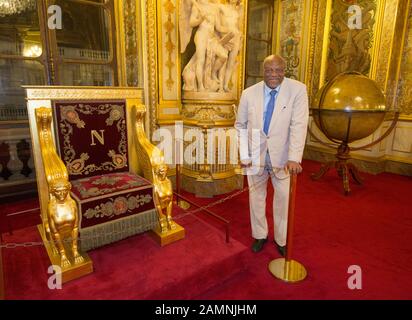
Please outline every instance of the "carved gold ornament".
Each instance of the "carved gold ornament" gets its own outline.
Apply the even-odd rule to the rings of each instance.
[[[231,106],[229,110],[223,110],[225,109],[219,106],[209,105],[195,105],[197,106],[184,105],[182,112],[183,116],[187,119],[204,120],[209,120],[216,121],[224,119],[225,120],[234,120],[235,116],[235,110]]]

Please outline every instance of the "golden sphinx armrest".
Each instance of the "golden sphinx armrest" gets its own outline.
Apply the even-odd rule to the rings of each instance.
[[[159,224],[159,229],[154,231],[161,237],[172,237],[174,241],[160,240],[161,245],[175,241],[184,237],[184,229],[173,221],[172,215],[173,197],[173,189],[171,181],[167,176],[168,166],[165,164],[163,152],[151,143],[144,132],[144,118],[146,111],[146,107],[141,104],[135,106],[136,118],[135,128],[136,136],[136,146],[139,157],[139,162],[141,166],[144,177],[153,183],[153,194],[154,200],[158,214]]]
[[[41,216],[42,220],[42,225],[40,231],[51,261],[53,265],[57,265],[64,271],[69,271],[69,275],[65,277],[63,272],[63,281],[72,279],[77,276],[74,270],[79,268],[90,273],[92,269],[91,262],[87,255],[79,253],[78,248],[79,219],[77,207],[75,202],[70,195],[71,184],[68,179],[68,172],[63,162],[58,155],[54,144],[51,130],[52,112],[50,108],[40,107],[35,110],[35,114],[41,155],[48,188],[49,198],[47,209],[42,210]]]

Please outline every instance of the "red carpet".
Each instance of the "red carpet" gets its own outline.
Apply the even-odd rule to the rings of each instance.
[[[12,230],[16,230],[24,228],[28,226],[32,226],[41,222],[40,218],[39,203],[37,197],[30,196],[26,196],[15,197],[11,200],[0,199],[0,234],[4,232],[9,232]]]
[[[3,260],[4,266],[6,299],[188,299],[193,298],[216,284],[226,280],[242,270],[246,247],[234,239],[227,245],[223,234],[193,216],[187,216],[179,221],[186,230],[186,238],[161,249],[147,234],[138,235],[99,249],[90,251],[89,254],[94,263],[94,273],[63,285],[62,290],[49,290],[47,284],[49,261],[45,251],[41,246],[9,249],[3,249]],[[34,226],[16,231],[12,236],[4,235],[5,242],[41,241]]]
[[[148,269],[159,277],[164,276],[163,271],[175,245],[160,250],[143,235],[95,251],[91,255],[95,262],[96,273],[70,285],[70,291],[49,294],[43,298],[66,298],[70,297],[96,299],[101,298],[151,298],[155,297],[214,299],[412,299],[412,217],[411,212],[412,178],[390,174],[371,175],[361,174],[365,179],[364,186],[359,186],[351,182],[352,194],[347,197],[342,194],[342,182],[333,169],[321,180],[316,182],[310,181],[310,173],[318,171],[320,164],[312,161],[304,161],[304,172],[298,179],[295,219],[294,250],[293,257],[307,268],[308,276],[305,281],[295,284],[287,284],[275,279],[268,271],[268,262],[279,257],[271,242],[273,238],[273,228],[269,211],[270,240],[259,254],[253,254],[249,249],[251,242],[247,192],[210,209],[231,221],[231,236],[247,247],[246,253],[240,253],[245,262],[228,264],[240,272],[221,277],[212,272],[205,274],[203,280],[196,281],[193,277],[200,277],[200,272],[164,287],[148,282],[154,289],[142,288],[140,273],[127,263],[129,248],[144,242],[148,260],[154,251],[158,258]],[[14,262],[4,261],[7,280],[6,292],[7,298],[31,298],[44,289],[46,274],[33,267],[38,259],[46,262],[44,253],[39,247],[39,252],[25,257],[24,253]],[[208,235],[196,240],[204,245],[194,245],[195,239],[188,236],[186,249],[179,257],[191,261],[190,266],[215,252],[215,247],[206,245]],[[362,290],[352,290],[348,288],[348,267],[356,264],[362,269]],[[21,279],[14,273],[22,267],[28,271],[25,282],[19,281],[11,283],[11,279]],[[202,290],[193,287],[205,279],[215,283]],[[206,204],[215,201],[225,196],[208,199],[191,197],[198,203]],[[196,249],[202,250],[197,258],[192,257]],[[219,232],[220,244],[224,245],[223,233]],[[111,261],[120,252],[121,261]],[[128,275],[124,275],[118,266],[123,267]],[[215,231],[209,227],[209,233],[216,236]],[[187,290],[194,291],[188,295],[181,294]],[[134,260],[138,261],[139,255],[135,252]],[[274,193],[269,186],[269,197]],[[223,226],[215,225],[223,232]],[[214,270],[220,270],[221,266],[216,266]],[[228,269],[222,269],[223,274]]]
[[[262,252],[256,255],[250,254],[250,266],[244,274],[201,296],[205,299],[412,299],[412,212],[411,208],[412,190],[412,178],[385,173],[378,175],[361,174],[365,179],[364,186],[359,186],[351,182],[352,194],[347,197],[342,194],[342,182],[335,171],[331,170],[322,180],[315,182],[310,179],[310,174],[318,170],[321,164],[311,161],[304,161],[304,171],[298,179],[295,215],[294,250],[293,257],[304,265],[308,272],[308,278],[299,284],[287,284],[277,280],[268,272],[267,265],[273,259],[279,257],[274,247],[268,243]],[[232,221],[233,236],[246,245],[251,245],[250,226],[248,216],[248,197],[242,195],[221,206],[210,208]],[[347,281],[351,275],[347,273],[350,265],[359,265],[362,271],[362,290],[348,290]],[[273,227],[270,219],[270,228],[269,240],[273,241]],[[210,199],[196,199],[197,202],[208,203]],[[269,193],[272,200],[273,191],[270,185]],[[272,216],[267,208],[267,217]]]

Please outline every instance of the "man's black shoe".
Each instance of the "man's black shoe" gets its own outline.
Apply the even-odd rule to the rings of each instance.
[[[255,239],[255,240],[252,245],[252,251],[256,253],[262,250],[262,249],[264,245],[267,241],[267,238],[263,239]]]
[[[286,253],[286,246],[282,246],[278,245],[278,244],[275,240],[274,242],[279,253],[282,257],[285,257]]]

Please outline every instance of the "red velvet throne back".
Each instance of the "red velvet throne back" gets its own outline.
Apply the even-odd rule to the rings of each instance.
[[[57,150],[67,169],[72,186],[71,195],[77,204],[80,218],[80,241],[82,250],[86,251],[124,238],[131,235],[152,229],[157,225],[158,221],[153,199],[153,190],[151,182],[129,171],[128,139],[125,101],[81,101],[55,102],[53,107],[54,113],[54,125],[57,138]]]

